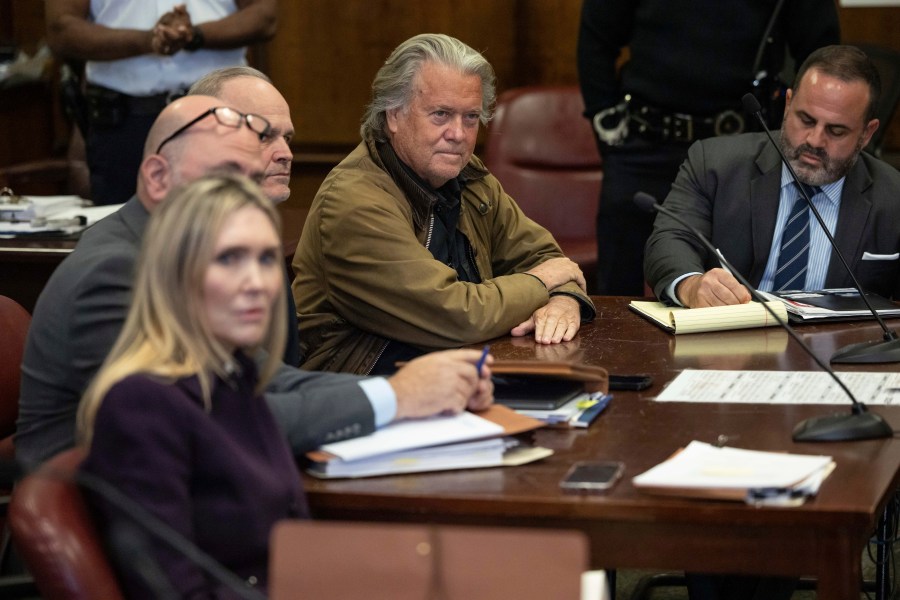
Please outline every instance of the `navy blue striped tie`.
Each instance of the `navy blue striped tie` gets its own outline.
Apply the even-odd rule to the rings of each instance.
[[[773,291],[792,290],[805,290],[808,266],[810,239],[810,209],[802,195],[798,193],[787,222],[783,230],[777,268],[774,279]],[[817,187],[804,186],[811,200],[816,194],[821,193],[821,188]]]

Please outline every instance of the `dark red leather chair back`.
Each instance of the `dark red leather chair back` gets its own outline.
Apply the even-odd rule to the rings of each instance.
[[[15,487],[9,507],[9,523],[13,541],[44,600],[121,600],[123,596],[113,570],[102,547],[99,536],[80,490],[66,475],[75,471],[84,458],[84,451],[78,447],[57,455],[41,466],[37,472],[26,477]]]
[[[583,117],[583,102],[578,86],[531,86],[508,90],[499,96],[494,119],[489,125],[484,153],[485,166],[497,177],[507,193],[515,200],[526,214],[551,232],[567,256],[579,264],[587,276],[595,270],[597,250],[595,224],[602,178],[602,164],[589,121]]]
[[[0,295],[0,459],[13,459],[13,448],[12,435],[15,430],[15,424],[18,413],[18,404],[20,384],[20,370],[27,332],[31,319],[30,314],[14,300]]]

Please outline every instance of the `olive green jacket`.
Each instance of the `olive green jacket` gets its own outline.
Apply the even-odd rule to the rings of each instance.
[[[435,259],[428,249],[433,223],[434,192],[421,187],[407,175],[389,145],[366,140],[329,173],[313,201],[293,261],[294,276],[293,291],[298,313],[302,368],[368,374],[389,340],[397,340],[428,351],[474,344],[504,335],[549,301],[548,291],[538,278],[523,273],[544,261],[563,254],[550,233],[526,216],[475,156],[460,174],[465,180],[458,229],[466,235],[474,251],[474,259],[483,280],[480,284],[459,281],[455,270]],[[595,318],[593,303],[573,282],[553,292],[572,295],[580,301],[583,321]]]

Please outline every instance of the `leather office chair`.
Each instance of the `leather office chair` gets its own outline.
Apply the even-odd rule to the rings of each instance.
[[[597,246],[595,224],[602,178],[602,163],[589,122],[582,116],[584,105],[578,86],[532,86],[507,90],[498,99],[495,116],[488,129],[484,154],[485,164],[527,215],[552,233],[566,255],[580,265],[588,281],[592,281],[597,261]]]
[[[0,346],[0,461],[12,461],[14,457],[13,437],[18,411],[18,403],[20,379],[20,369],[27,332],[31,319],[30,315],[20,304],[5,296],[0,296],[0,331],[2,335]],[[7,598],[27,597],[34,594],[34,587],[29,576],[14,571],[8,563],[9,534],[6,521],[9,502],[10,487],[4,481],[0,486],[0,574],[0,596]]]
[[[15,301],[5,296],[0,296],[0,332],[3,332],[3,340],[0,346],[0,460],[10,460],[14,459],[13,441],[12,437],[18,413],[18,404],[20,377],[20,370],[27,332],[31,319],[30,314]]]
[[[85,456],[82,449],[76,448],[58,454],[18,484],[13,493],[9,511],[9,520],[13,541],[32,575],[43,600],[86,600],[102,598],[106,600],[121,600],[123,596],[112,568],[104,552],[96,529],[81,492],[77,485],[64,475],[75,471]]]
[[[605,600],[609,598],[602,570],[584,573],[588,560],[588,541],[582,532],[567,530],[512,529],[508,528],[287,520],[275,525],[271,540],[269,593],[273,600],[300,598],[340,598],[344,600],[398,600],[441,597],[445,600],[493,600],[497,598],[514,598],[518,600],[557,598]]]
[[[19,304],[6,296],[0,296],[0,332],[3,332],[0,347],[0,461],[11,461],[15,459],[14,452],[13,438],[18,411],[18,406],[20,379],[20,370],[26,337],[31,318],[30,314]],[[6,511],[10,489],[4,482],[0,482],[0,531],[4,531]],[[5,535],[0,532],[0,566],[5,555]]]

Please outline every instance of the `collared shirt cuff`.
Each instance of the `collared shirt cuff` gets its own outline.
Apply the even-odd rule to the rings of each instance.
[[[688,277],[695,275],[703,275],[699,272],[691,272],[686,274],[682,275],[677,278],[667,287],[666,292],[668,299],[675,303],[676,305],[680,306],[684,306],[679,300],[675,291],[677,287],[680,282]]]
[[[375,377],[360,381],[359,384],[372,406],[374,414],[376,428],[380,428],[394,420],[397,413],[397,398],[393,388],[385,377]]]

